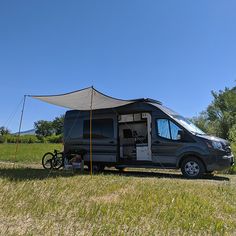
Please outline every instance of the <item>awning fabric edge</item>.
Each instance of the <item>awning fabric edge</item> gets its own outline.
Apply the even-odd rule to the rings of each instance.
[[[68,93],[55,95],[27,95],[30,97],[55,105],[71,109],[78,110],[90,110],[91,108],[91,99],[93,96],[92,103],[92,109],[94,110],[112,108],[118,107],[130,104],[136,102],[133,100],[124,100],[111,97],[100,92],[92,87],[90,87],[79,90]]]

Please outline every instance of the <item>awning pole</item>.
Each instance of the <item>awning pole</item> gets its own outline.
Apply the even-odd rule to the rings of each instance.
[[[93,85],[92,87],[91,98],[90,113],[90,173],[91,177],[93,172],[92,170],[92,166],[93,168],[92,163],[92,113],[93,109],[92,111],[93,99]]]
[[[21,114],[19,127],[16,143],[16,148],[14,158],[14,164],[15,164],[17,152],[18,152],[19,142],[21,131],[22,124],[24,111],[26,98],[26,95],[24,95],[23,104]]]

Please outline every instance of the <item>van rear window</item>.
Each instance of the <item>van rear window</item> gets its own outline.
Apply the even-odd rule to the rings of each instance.
[[[95,119],[93,120],[92,121],[92,138],[97,139],[114,138],[114,134],[113,119]],[[83,138],[87,139],[88,138],[90,137],[90,120],[84,120],[83,127]]]

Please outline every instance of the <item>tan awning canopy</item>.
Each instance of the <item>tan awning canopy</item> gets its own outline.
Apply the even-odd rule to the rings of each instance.
[[[84,89],[64,94],[56,95],[38,96],[30,95],[30,97],[52,104],[71,109],[80,110],[90,110],[91,108],[91,100],[92,102],[92,109],[95,110],[100,109],[113,108],[129,104],[134,102],[136,101],[118,99],[108,96],[98,91],[92,87],[89,87]]]

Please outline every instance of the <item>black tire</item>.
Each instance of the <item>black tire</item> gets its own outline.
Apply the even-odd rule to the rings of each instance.
[[[49,152],[45,154],[44,155],[42,158],[42,164],[45,170],[46,169],[52,169],[53,165],[52,167],[52,161],[54,157],[54,154],[50,152]]]
[[[101,164],[99,166],[99,172],[103,172],[105,168],[105,165]]]
[[[203,163],[202,162],[202,161],[195,157],[189,157],[185,159],[184,159],[181,165],[181,169],[183,176],[190,179],[194,179],[201,178],[205,172],[205,168]]]
[[[93,173],[103,172],[105,168],[105,165],[101,164],[94,164],[92,165]],[[88,169],[90,172],[90,165],[88,165]]]

